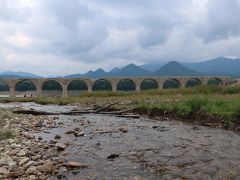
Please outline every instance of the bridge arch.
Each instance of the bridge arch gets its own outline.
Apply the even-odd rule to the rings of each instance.
[[[134,82],[135,81],[129,78],[123,78],[125,79],[120,79],[117,84],[117,91],[135,91],[136,89],[136,83]]]
[[[99,79],[93,82],[92,89],[94,91],[112,91],[113,87],[112,89],[112,84],[109,80],[105,79],[101,78],[103,79]]]
[[[63,84],[59,81],[56,79],[48,79],[43,82],[42,83],[41,88],[43,97],[44,96],[62,96],[63,88]]]
[[[37,86],[35,81],[28,79],[23,79],[17,82],[16,83],[14,88],[15,90],[15,95],[18,96],[22,97],[23,96],[29,97],[35,95],[35,94],[37,90]]]
[[[10,88],[8,84],[8,82],[3,79],[0,79],[0,97],[9,97],[10,93]]]
[[[142,81],[140,85],[140,90],[145,90],[158,89],[159,86],[157,81],[155,79],[149,78],[147,78],[143,80]]]
[[[202,81],[198,78],[191,78],[190,80],[189,78],[185,84],[185,87],[188,88],[197,86],[202,85]]]
[[[180,81],[178,79],[174,78],[168,78],[170,79],[166,79],[163,84],[163,89],[169,89],[180,88],[182,85]]]
[[[87,83],[83,80],[79,79],[80,80],[74,80],[70,81],[68,85],[67,86],[68,95],[71,96],[75,96],[80,95],[80,93],[87,91],[88,91],[88,87]]]
[[[208,80],[207,85],[215,86],[219,86],[224,85],[224,84],[223,80],[217,77],[213,77],[209,79]]]

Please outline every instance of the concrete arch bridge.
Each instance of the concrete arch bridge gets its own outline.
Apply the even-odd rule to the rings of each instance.
[[[174,82],[178,88],[183,88],[188,87],[189,83],[191,87],[191,82],[195,82],[196,85],[206,85],[213,81],[217,81],[217,85],[225,86],[230,80],[230,77],[220,76],[204,76],[200,77],[136,77],[102,78],[98,79],[78,78],[73,78],[69,79],[63,78],[41,78],[37,79],[33,78],[17,79],[6,79],[4,78],[0,79],[0,85],[3,87],[0,91],[0,95],[8,97],[17,97],[18,95],[37,96],[60,96],[65,97],[77,95],[81,91],[85,91],[90,92],[100,90],[119,91],[126,90],[126,88],[124,84],[126,81],[131,88],[127,90],[140,91],[146,89],[143,84],[147,82],[150,83],[153,89],[161,89],[165,88],[166,84],[170,82]]]

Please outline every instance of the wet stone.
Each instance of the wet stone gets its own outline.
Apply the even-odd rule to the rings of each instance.
[[[55,146],[59,152],[60,151],[61,151],[65,150],[66,146],[65,144],[60,143],[56,143]]]
[[[72,169],[76,168],[80,169],[83,168],[87,168],[88,166],[88,165],[76,162],[72,161],[71,161],[67,163],[66,166],[71,169],[72,167]]]
[[[82,131],[78,132],[76,132],[74,133],[75,137],[77,137],[84,136],[84,132]]]
[[[57,135],[53,138],[57,139],[61,139],[61,136],[59,135]]]
[[[112,154],[108,156],[107,159],[112,160],[119,157],[119,154]]]

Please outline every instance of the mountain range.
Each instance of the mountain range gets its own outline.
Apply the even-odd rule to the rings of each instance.
[[[0,78],[40,78],[43,76],[39,76],[32,73],[22,72],[21,71],[17,72],[10,71],[6,71],[1,73],[0,74]]]
[[[161,63],[151,64],[146,64],[139,66],[134,64],[130,64],[122,68],[116,67],[111,70],[112,71],[107,72],[100,68],[94,71],[91,70],[84,74],[75,74],[64,76],[62,77],[67,78],[77,78],[82,77],[91,78],[114,77],[126,77],[157,76],[198,76],[205,75],[205,76],[209,75],[240,77],[240,59],[233,59],[221,57],[201,62],[188,63],[184,63],[180,64],[180,63],[176,61],[172,61],[165,64]],[[41,76],[29,73],[21,72],[12,72],[8,71],[0,73],[0,78],[41,78]]]

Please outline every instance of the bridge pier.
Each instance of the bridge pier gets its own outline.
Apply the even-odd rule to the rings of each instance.
[[[63,90],[62,95],[62,97],[68,97],[68,94],[67,85],[63,84],[65,85],[62,85]]]
[[[37,88],[36,96],[42,96],[42,86],[41,85],[37,85],[36,90]]]
[[[91,93],[92,93],[93,89],[92,91],[92,85],[89,85],[88,88],[88,92]]]
[[[11,87],[9,88],[10,92],[9,97],[11,98],[15,98],[16,96],[15,87]]]
[[[136,84],[136,91],[139,92],[141,91],[141,86],[140,88],[141,85],[140,84]]]

